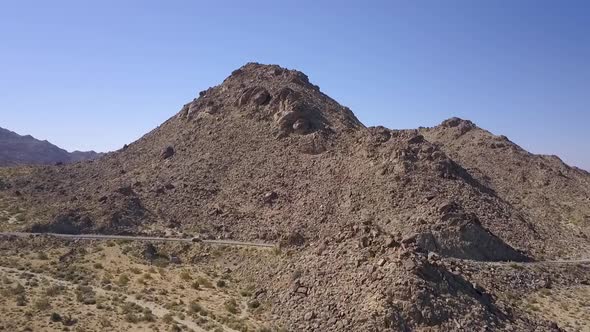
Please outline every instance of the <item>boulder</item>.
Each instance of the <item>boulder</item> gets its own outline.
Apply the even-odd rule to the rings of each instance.
[[[161,158],[163,159],[167,159],[171,157],[175,154],[175,151],[173,147],[172,146],[168,146],[162,150],[161,154]]]
[[[391,248],[398,247],[399,245],[399,244],[394,238],[390,236],[386,238],[384,246],[387,248]]]
[[[131,196],[135,194],[133,190],[130,186],[124,186],[126,187],[121,187],[116,190],[115,191],[120,194],[124,196]]]
[[[401,240],[402,244],[407,245],[414,243],[415,243],[419,235],[418,233],[411,233],[407,235]]]
[[[158,252],[156,247],[151,243],[147,243],[144,247],[143,254],[143,256],[146,260],[151,261],[152,261],[158,257]]]
[[[271,97],[268,91],[263,87],[255,86],[257,87],[251,87],[246,89],[240,96],[236,102],[236,106],[245,106],[249,104],[252,104],[256,106],[265,105],[270,101]]]
[[[295,133],[300,134],[304,134],[308,132],[309,128],[309,124],[305,119],[301,118],[299,118],[294,122],[292,126],[294,134]]]
[[[303,246],[305,242],[305,240],[304,236],[300,233],[296,231],[290,233],[286,236],[282,242],[283,245],[292,246]]]
[[[440,257],[437,253],[433,252],[429,252],[427,256],[428,260],[432,262],[435,261],[439,260],[440,258]]]
[[[263,202],[267,204],[269,204],[273,202],[278,198],[278,194],[275,192],[274,191],[270,191],[270,192],[265,193],[263,197]]]

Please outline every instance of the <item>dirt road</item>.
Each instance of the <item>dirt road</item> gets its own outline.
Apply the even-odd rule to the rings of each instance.
[[[190,238],[160,237],[121,235],[82,234],[68,234],[46,233],[6,232],[0,232],[0,237],[21,237],[42,236],[46,236],[64,239],[75,240],[121,240],[134,241],[157,242],[183,242],[187,243],[198,242],[216,245],[237,246],[267,248],[275,248],[277,245],[265,243],[247,242],[228,240],[194,240]]]

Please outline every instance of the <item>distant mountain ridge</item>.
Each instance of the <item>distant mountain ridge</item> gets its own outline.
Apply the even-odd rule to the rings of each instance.
[[[70,163],[78,161],[96,159],[103,154],[92,151],[84,152],[79,151],[69,152],[45,140],[39,140],[29,135],[20,135],[7,129],[0,128],[0,167],[23,165],[43,165],[59,163]]]

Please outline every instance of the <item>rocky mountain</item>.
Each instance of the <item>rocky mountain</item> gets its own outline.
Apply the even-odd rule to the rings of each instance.
[[[512,142],[506,136],[498,136],[478,127],[470,121],[455,118],[444,121],[441,125],[434,128],[423,129],[419,132],[468,170],[470,174],[513,208],[523,220],[527,220],[534,236],[545,240],[533,249],[538,256],[544,256],[548,253],[561,251],[560,256],[586,255],[588,252],[576,247],[576,243],[586,241],[590,232],[590,174],[586,171],[563,163],[557,156],[533,155]],[[572,235],[564,237],[563,233]]]
[[[432,129],[400,130],[364,126],[352,112],[321,92],[303,73],[275,66],[250,63],[232,73],[222,84],[203,91],[166,122],[137,141],[98,160],[55,167],[37,167],[22,174],[0,178],[4,189],[0,194],[16,202],[26,211],[23,223],[12,225],[10,229],[75,233],[81,232],[163,234],[171,231],[210,237],[279,243],[289,253],[279,265],[249,264],[240,267],[240,273],[264,286],[259,295],[272,309],[267,319],[289,326],[289,330],[342,331],[471,330],[551,331],[548,322],[515,309],[468,279],[457,267],[437,263],[438,257],[478,262],[527,261],[583,256],[589,252],[590,175],[561,163],[558,159],[528,154],[504,138],[491,135],[468,121],[453,118]]]
[[[70,153],[65,150],[58,147],[45,140],[41,141],[29,135],[22,136],[16,133],[0,127],[0,166],[30,165],[41,164],[52,165],[56,163],[70,163],[85,160],[97,159],[102,154],[92,151],[87,152],[75,151]]]

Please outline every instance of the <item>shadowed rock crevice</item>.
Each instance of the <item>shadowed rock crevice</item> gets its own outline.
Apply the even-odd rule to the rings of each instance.
[[[46,224],[34,224],[30,229],[31,232],[36,233],[48,233],[71,234],[79,234],[90,229],[94,226],[92,220],[88,216],[76,211],[70,211],[70,212],[63,214],[57,216],[53,222]]]
[[[431,227],[428,231],[417,233],[415,237],[407,240],[406,242],[413,243],[421,250],[428,252],[436,252],[443,256],[457,258],[484,261],[515,261],[522,262],[531,261],[532,259],[522,252],[514,248],[492,233],[483,226],[475,214],[471,213],[466,213],[462,207],[454,201],[439,207],[439,218],[436,224]]]

